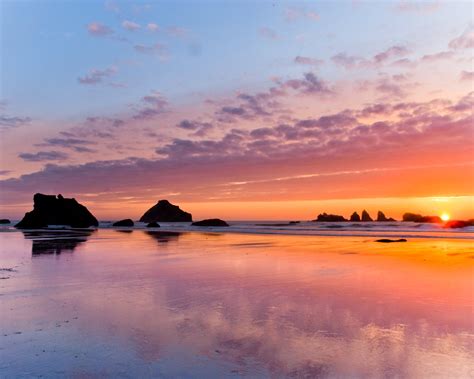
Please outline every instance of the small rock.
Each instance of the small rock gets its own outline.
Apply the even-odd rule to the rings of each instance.
[[[112,226],[117,227],[132,227],[134,226],[134,222],[130,219],[123,219],[125,220],[121,220],[114,223],[113,224]]]

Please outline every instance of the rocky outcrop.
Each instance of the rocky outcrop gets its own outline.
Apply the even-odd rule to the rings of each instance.
[[[89,211],[86,207],[80,204],[74,199],[65,198],[61,195],[46,195],[38,193],[33,197],[34,203],[32,212],[27,212],[21,221],[15,225],[18,228],[27,229],[47,227],[49,225],[65,225],[73,227],[84,228],[92,226],[98,226],[98,221]]]
[[[224,221],[220,219],[206,219],[201,221],[195,222],[192,223],[192,226],[197,226],[216,227],[228,227],[229,225]]]
[[[342,222],[347,221],[343,216],[330,214],[324,213],[320,214],[319,214],[316,220],[313,221],[320,222]]]
[[[405,213],[403,216],[402,220],[405,222],[427,223],[442,223],[442,221],[440,217],[436,216],[423,216],[419,214],[409,213]]]
[[[0,224],[9,224],[12,222],[8,219],[0,219]]]
[[[134,224],[133,220],[129,219],[125,219],[118,221],[112,224],[112,226],[117,227],[133,227],[134,225]]]
[[[462,228],[470,226],[474,226],[474,219],[469,219],[471,220],[452,220],[445,223],[443,227],[446,228]]]
[[[361,221],[366,222],[370,222],[374,220],[370,217],[370,216],[368,212],[365,210],[363,210],[361,218]]]
[[[407,242],[407,240],[402,238],[403,239],[379,239],[374,242],[386,243],[390,243],[403,242]]]
[[[357,212],[354,212],[350,217],[350,221],[354,222],[358,222],[362,220],[361,219]]]
[[[146,227],[149,228],[158,228],[161,226],[156,222],[150,222],[152,223],[148,223]]]
[[[172,204],[167,200],[159,200],[158,203],[151,208],[143,214],[139,221],[148,223],[155,222],[192,222],[192,215],[189,213],[182,210],[177,206]]]

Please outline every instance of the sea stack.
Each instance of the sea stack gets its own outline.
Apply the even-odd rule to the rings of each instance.
[[[23,218],[15,227],[20,228],[27,229],[47,227],[49,225],[64,225],[73,227],[84,228],[92,226],[98,226],[98,221],[87,208],[79,203],[73,198],[64,198],[60,193],[57,197],[54,195],[46,195],[38,193],[33,197],[34,203],[32,212],[27,212]]]
[[[361,218],[361,221],[366,222],[370,222],[374,220],[370,217],[370,216],[368,212],[365,210],[363,210]]]
[[[177,206],[172,204],[167,200],[159,200],[158,203],[151,208],[143,214],[139,221],[148,223],[155,222],[192,222],[192,215],[189,213],[182,210]]]
[[[114,225],[111,226],[118,227],[133,227],[134,225],[134,224],[133,220],[129,219],[124,219],[119,221],[118,221],[112,224]]]
[[[192,223],[192,226],[197,226],[216,227],[228,227],[229,225],[224,221],[220,219],[206,219],[201,221],[195,222]]]
[[[379,211],[378,210],[377,219],[376,221],[381,222],[389,221],[386,217],[383,212]]]
[[[423,216],[419,214],[409,213],[405,213],[403,216],[402,220],[405,222],[429,223],[442,223],[442,221],[440,217],[436,216]]]
[[[350,220],[350,221],[354,222],[358,222],[362,220],[361,219],[357,212],[355,212],[351,215]]]
[[[319,214],[316,220],[313,221],[320,222],[342,222],[347,221],[343,216],[330,214],[324,213],[320,214]]]

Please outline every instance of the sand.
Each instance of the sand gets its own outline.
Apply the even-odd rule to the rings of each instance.
[[[0,377],[241,377],[466,378],[474,373],[473,304],[473,257],[472,240],[410,238],[406,243],[377,244],[372,237],[267,235],[228,233],[165,233],[136,230],[129,232],[99,230],[94,232],[0,232],[0,325]]]

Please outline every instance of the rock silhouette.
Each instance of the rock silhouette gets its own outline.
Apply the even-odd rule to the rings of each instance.
[[[343,216],[330,214],[324,213],[320,214],[319,214],[316,220],[313,221],[320,222],[342,222],[347,221]]]
[[[423,216],[419,214],[409,213],[405,213],[403,216],[402,220],[405,222],[429,223],[442,223],[442,221],[440,217],[436,216]]]
[[[206,219],[201,221],[195,222],[192,223],[193,226],[202,226],[221,227],[225,227],[229,226],[226,222],[220,219]]]
[[[361,219],[357,212],[354,212],[350,217],[350,221],[354,222],[358,222],[362,220]]]
[[[145,212],[139,221],[148,223],[155,222],[192,222],[192,215],[189,213],[182,210],[177,206],[172,204],[167,200],[159,200],[157,204]]]
[[[363,210],[361,218],[361,221],[366,222],[370,222],[374,220],[370,217],[370,216],[368,212],[365,210]]]
[[[390,243],[403,242],[407,242],[407,240],[402,238],[403,239],[379,239],[374,242],[386,243]]]
[[[446,228],[462,228],[470,226],[474,226],[474,219],[471,219],[466,221],[464,220],[452,220],[445,223],[443,227]]]
[[[158,228],[161,226],[156,222],[151,222],[147,224],[147,228]]]
[[[118,221],[112,224],[112,226],[117,227],[132,227],[134,226],[134,222],[130,219],[124,219],[119,221]]]
[[[10,224],[11,221],[8,219],[0,219],[0,224]]]
[[[34,202],[33,211],[27,212],[23,218],[15,227],[26,229],[47,227],[49,225],[65,225],[73,227],[84,228],[92,226],[98,226],[98,221],[87,208],[79,203],[74,199],[65,198],[61,195],[47,195],[36,193],[33,198]]]

